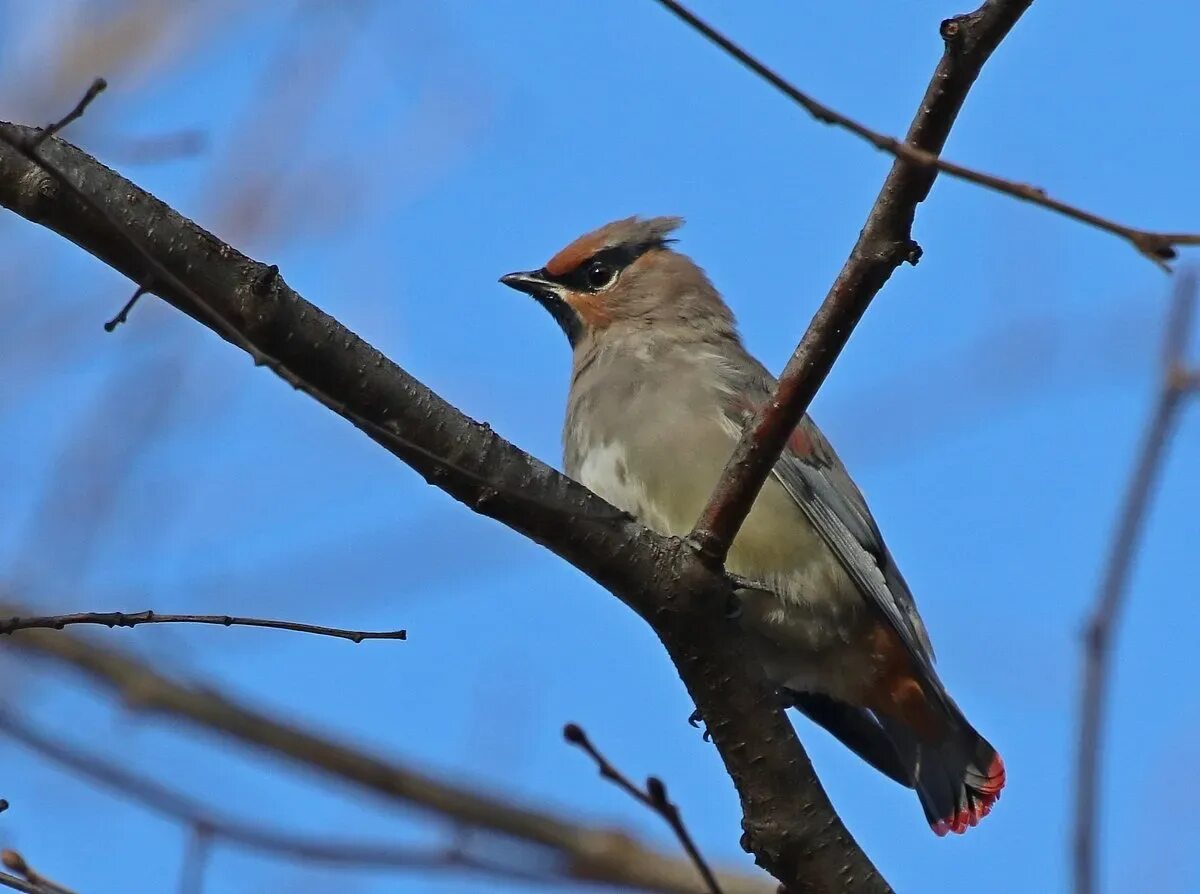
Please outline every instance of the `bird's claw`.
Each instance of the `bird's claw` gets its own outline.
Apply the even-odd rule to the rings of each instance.
[[[695,709],[688,718],[688,724],[694,728],[699,728],[704,727],[702,736],[703,741],[708,742],[712,742],[712,736],[708,729],[704,726],[702,714],[699,709]]]

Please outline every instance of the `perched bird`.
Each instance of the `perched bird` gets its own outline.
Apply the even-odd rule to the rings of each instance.
[[[1005,782],[1004,766],[996,750],[969,724],[936,675],[931,644],[912,597],[858,489],[818,427],[806,416],[796,428],[728,553],[728,570],[765,587],[740,590],[738,620],[772,680],[793,704],[883,773],[914,789],[936,834],[962,833],[990,812]],[[681,218],[628,218],[608,224],[572,242],[536,271],[506,274],[499,282],[531,295],[559,324],[573,348],[573,367],[564,432],[565,470],[570,476],[663,535],[684,536],[691,531],[750,417],[772,392],[776,381],[742,344],[733,315],[703,271],[686,256],[672,249],[669,235],[682,224]]]

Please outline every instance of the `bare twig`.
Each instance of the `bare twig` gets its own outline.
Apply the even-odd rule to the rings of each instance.
[[[235,739],[407,806],[415,806],[463,827],[483,830],[541,847],[556,877],[667,894],[698,894],[694,865],[651,850],[622,832],[584,826],[546,812],[514,806],[497,797],[440,781],[399,764],[320,736],[234,702],[209,686],[189,686],[165,677],[147,663],[66,632],[31,630],[14,635],[11,646],[70,665],[142,710],[180,718]],[[717,875],[726,894],[771,894],[776,888],[764,879],[734,871]],[[287,836],[261,837],[253,827],[231,828],[230,821],[211,815],[223,831],[235,831],[240,841],[279,850],[288,845]],[[196,806],[187,800],[168,802],[165,788],[142,788],[126,790],[132,798],[153,798],[157,806],[181,816]],[[99,771],[115,787],[134,782],[125,774],[112,776],[111,769],[89,761],[86,772]],[[377,866],[397,855],[395,851],[370,855],[360,847],[353,857],[373,857]],[[318,852],[332,863],[336,843]],[[14,721],[11,715],[4,718],[4,731],[11,733]],[[12,605],[0,605],[1,614],[16,614]],[[316,855],[319,843],[306,844],[307,852]],[[66,758],[62,745],[53,751],[56,758]],[[444,864],[446,853],[434,856]]]
[[[654,0],[736,60],[790,98],[818,121],[846,130],[881,150],[918,166],[935,169],[948,175],[1042,207],[1122,239],[1161,268],[1169,271],[1166,262],[1177,257],[1176,246],[1200,244],[1200,234],[1161,233],[1133,228],[1053,198],[1042,188],[979,171],[939,158],[937,154],[876,131],[812,98],[675,0]],[[956,19],[948,19],[942,26],[942,36],[948,40],[957,38],[959,25]]]
[[[45,616],[16,617],[0,620],[0,635],[8,635],[18,630],[39,629],[51,629],[60,630],[68,626],[86,624],[130,628],[144,624],[165,623],[183,623],[208,625],[256,627],[285,630],[346,639],[356,643],[366,640],[407,640],[407,632],[403,629],[388,631],[363,631],[315,625],[292,621],[218,615],[163,614],[147,610],[133,613],[115,612],[91,612]]]
[[[115,316],[104,324],[105,331],[111,333],[120,325],[126,322],[131,311],[141,297],[149,292],[149,288],[144,285],[138,285],[132,295]]]
[[[692,539],[708,563],[722,563],[758,493],[791,435],[874,297],[902,262],[915,263],[921,251],[910,235],[917,205],[926,198],[938,171],[934,166],[915,164],[902,154],[897,156],[850,255],[780,376],[773,396],[754,413],[692,533]],[[940,152],[971,86],[994,50],[1033,0],[986,0],[977,11],[942,22],[945,51],[905,138],[908,144],[928,153]]]
[[[1096,839],[1098,823],[1099,771],[1103,741],[1103,717],[1110,673],[1111,644],[1117,629],[1139,543],[1168,446],[1186,397],[1200,393],[1200,366],[1189,368],[1187,354],[1189,338],[1195,313],[1197,284],[1194,272],[1189,271],[1178,275],[1165,331],[1161,381],[1154,407],[1142,436],[1141,445],[1127,485],[1099,591],[1084,634],[1084,665],[1081,691],[1073,851],[1074,863],[1074,891],[1078,894],[1092,894],[1096,889]]]
[[[91,103],[107,86],[107,82],[102,78],[96,78],[73,109],[57,121],[43,128],[37,136],[30,140],[26,148],[29,153],[35,153],[44,141],[53,136],[82,116]]]
[[[74,894],[71,890],[47,878],[34,870],[20,853],[12,849],[5,849],[0,854],[0,860],[6,868],[25,879],[28,883],[44,894]]]
[[[645,790],[640,789],[611,764],[607,760],[590,741],[583,729],[576,724],[570,723],[565,726],[563,732],[566,741],[577,746],[587,753],[596,764],[601,776],[611,781],[635,799],[661,816],[669,825],[701,876],[709,894],[722,894],[721,888],[683,822],[679,810],[668,798],[665,785],[659,778],[648,776]]]

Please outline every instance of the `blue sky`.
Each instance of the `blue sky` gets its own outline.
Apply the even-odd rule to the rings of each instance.
[[[577,234],[628,213],[685,215],[680,247],[701,262],[736,311],[749,346],[774,370],[783,364],[851,247],[890,160],[845,134],[815,123],[648,1],[443,3],[212,4],[208,19],[164,44],[177,58],[92,71],[78,50],[42,105],[7,90],[0,117],[57,118],[97,73],[112,83],[71,136],[144,187],[282,272],[289,283],[464,410],[555,465],[569,358],[561,333],[534,304],[496,284],[498,274],[537,265]],[[410,642],[351,645],[266,631],[150,628],[97,634],[190,677],[216,682],[253,703],[443,775],[597,822],[618,823],[670,849],[669,834],[560,740],[562,723],[575,720],[630,775],[662,774],[707,856],[741,865],[737,801],[715,753],[684,721],[693,707],[650,630],[600,588],[536,546],[453,503],[345,424],[171,309],[147,300],[113,336],[100,329],[131,291],[122,278],[57,238],[9,215],[0,216],[0,264],[20,300],[0,341],[0,462],[6,470],[0,568],[45,610],[154,610],[273,615],[354,627],[409,627]],[[842,817],[897,890],[1056,891],[1066,887],[1080,632],[1154,385],[1168,279],[1116,239],[971,186],[942,179],[917,215],[920,266],[899,270],[868,312],[813,408],[863,489],[923,609],[949,689],[1005,757],[1010,781],[998,810],[967,837],[939,841],[926,829],[917,800],[806,726],[800,732]],[[988,65],[949,141],[947,158],[1045,187],[1055,195],[1138,227],[1200,229],[1194,52],[1200,7],[1176,0],[1136,17],[1118,4],[1036,4]],[[1118,646],[1103,793],[1103,878],[1109,889],[1196,890],[1200,873],[1178,771],[1196,759],[1194,508],[1200,498],[1200,408],[1180,425],[1136,570]],[[241,815],[315,833],[436,841],[440,826],[207,737],[128,713],[73,678],[6,659],[11,703],[71,740],[104,750]],[[936,26],[959,6],[878,2],[726,4],[697,0],[695,9],[819,99],[889,133],[903,133],[941,50]],[[186,836],[174,824],[92,789],[3,741],[3,837],[50,875],[89,893],[173,885]],[[518,888],[440,876],[315,871],[220,848],[205,890],[500,891]],[[55,14],[77,22],[85,50],[113,4],[50,2],[40,11],[18,0],[0,6],[0,63],[35,85]],[[204,151],[165,164],[121,160],[122,139],[183,130],[203,133]]]

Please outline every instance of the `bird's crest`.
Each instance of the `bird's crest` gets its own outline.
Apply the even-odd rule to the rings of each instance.
[[[681,217],[657,217],[644,219],[634,216],[609,223],[578,238],[553,256],[545,265],[546,272],[553,276],[561,276],[573,270],[602,250],[619,246],[657,247],[668,243],[666,236],[684,223]]]

